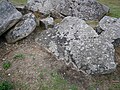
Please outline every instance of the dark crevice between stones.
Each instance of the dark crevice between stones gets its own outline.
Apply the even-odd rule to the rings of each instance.
[[[0,36],[0,48],[2,48],[3,44],[2,46],[3,42],[6,42],[5,35],[6,34],[4,34]]]
[[[20,12],[24,15],[30,12],[25,6],[15,6],[18,11]]]
[[[68,16],[62,13],[60,13],[62,16],[66,17]]]
[[[116,39],[115,38],[114,42],[111,43],[115,46],[113,47],[117,47],[120,46],[120,38]]]
[[[44,23],[40,21],[39,23],[39,27],[44,30],[46,29],[46,27]]]
[[[99,27],[95,27],[95,30],[98,35],[99,35],[105,30],[103,30]]]
[[[0,44],[2,40],[3,43],[3,41],[6,42],[7,42],[5,37],[8,32],[14,28],[19,21],[17,23],[10,28],[0,36]]]
[[[69,55],[72,62],[75,67],[76,65],[77,69],[78,67],[74,59],[73,60],[73,55],[71,54]]]

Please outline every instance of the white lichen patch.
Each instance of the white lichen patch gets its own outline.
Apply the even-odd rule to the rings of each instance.
[[[49,50],[50,50],[57,56],[59,56],[59,54],[57,50],[57,46],[55,42],[51,41],[49,44]]]
[[[89,26],[82,20],[76,17],[69,17],[71,16],[64,18],[63,21],[54,28],[50,30],[47,30],[50,32],[48,33],[47,34],[45,30],[44,33],[39,36],[44,39],[39,41],[39,42],[45,44],[44,46],[47,46],[52,53],[60,60],[65,60],[66,64],[72,63],[72,64],[76,70],[85,72],[89,74],[103,74],[112,72],[116,69],[116,65],[114,61],[114,53],[115,51],[113,46],[110,41],[105,40],[98,35],[93,28]],[[51,36],[47,37],[47,35],[51,33]],[[48,39],[45,39],[46,38]]]

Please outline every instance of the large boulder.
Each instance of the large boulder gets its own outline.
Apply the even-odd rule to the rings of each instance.
[[[16,26],[7,33],[6,38],[7,42],[9,43],[13,43],[19,40],[24,38],[29,35],[29,34],[35,30],[36,26],[35,16],[31,13],[24,15],[20,21],[21,22],[18,22]]]
[[[49,14],[50,12],[54,13],[51,11],[54,10],[60,13],[61,15],[66,16],[75,16],[81,18],[85,20],[94,20],[98,19],[97,20],[102,18],[107,12],[108,14],[109,9],[108,7],[99,3],[95,0],[28,0],[27,8],[30,10],[34,11],[38,11],[42,13]]]
[[[6,1],[8,0],[2,0],[4,1],[0,1],[0,36],[14,25],[17,23],[22,16],[22,14],[9,2]]]
[[[109,9],[108,7],[99,3],[95,0],[60,0],[60,3],[57,5],[56,10],[62,14],[66,16],[75,16],[81,18],[85,20],[96,20],[102,18],[107,12],[108,14]]]
[[[102,31],[101,36],[110,41],[110,42],[114,42],[114,40],[117,40],[116,43],[113,44],[120,44],[120,18],[116,18],[108,16],[106,16],[102,18],[99,23],[99,26]]]
[[[115,51],[113,46],[110,41],[102,40],[98,35],[93,28],[86,24],[85,21],[82,20],[76,17],[67,16],[59,25],[58,25],[53,28],[46,30],[41,33],[40,34],[38,38],[36,38],[36,42],[42,46],[50,52],[51,52],[55,55],[58,60],[65,60],[66,64],[72,63],[74,67],[78,70],[81,70],[89,74],[102,74],[109,73],[115,70],[116,69],[116,65],[114,61],[114,53]]]

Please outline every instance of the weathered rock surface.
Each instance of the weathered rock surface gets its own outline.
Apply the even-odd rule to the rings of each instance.
[[[15,25],[22,16],[22,14],[18,11],[17,10],[11,3],[6,1],[7,0],[4,0],[0,2],[0,36],[14,25]]]
[[[53,7],[51,3],[51,0],[28,0],[27,5],[26,7],[30,10],[35,11],[40,11],[38,12],[46,14],[50,13],[50,12],[53,8]]]
[[[81,70],[89,74],[102,74],[109,73],[115,70],[116,69],[116,65],[114,61],[114,53],[115,51],[113,46],[111,43],[111,42],[104,40],[101,39],[92,27],[88,26],[84,21],[76,17],[70,17],[70,16],[63,19],[63,20],[60,24],[53,28],[51,28],[42,32],[36,40],[37,43],[41,45],[49,51],[53,53],[59,60],[65,60],[67,64],[71,63],[74,65],[76,69]]]
[[[70,16],[68,15],[73,16],[75,16],[85,20],[93,20],[102,18],[107,12],[108,14],[109,9],[108,7],[99,3],[95,0],[61,0],[61,2],[57,5],[56,10],[62,14],[66,16]]]
[[[58,12],[64,16],[75,16],[85,20],[94,20],[102,18],[107,12],[108,14],[109,9],[108,7],[99,3],[95,0],[28,0],[27,8],[30,10],[34,11],[38,11],[42,13],[48,14],[53,10],[57,11]]]
[[[24,38],[30,34],[32,32],[33,32],[36,27],[36,25],[35,16],[31,13],[24,15],[21,20],[22,21],[18,22],[18,24],[11,30],[7,33],[6,38],[7,42],[9,43],[13,43],[19,40]]]
[[[40,22],[43,23],[46,29],[53,26],[54,24],[54,19],[51,17],[46,17],[48,18],[41,19]]]
[[[101,21],[99,22],[99,26],[102,30],[105,30],[101,34],[102,37],[103,37],[111,42],[114,42],[114,40],[119,39],[120,38],[120,18],[113,18],[113,17],[105,16],[105,17],[103,17],[103,19],[101,19]],[[116,44],[118,43],[119,40],[117,40],[117,43]],[[115,44],[115,43],[114,43]]]

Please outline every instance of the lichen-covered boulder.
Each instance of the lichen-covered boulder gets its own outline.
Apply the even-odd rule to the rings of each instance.
[[[22,16],[22,15],[11,3],[6,1],[7,0],[2,0],[4,1],[0,1],[0,36],[4,33],[19,21],[19,20]]]
[[[117,44],[120,44],[120,43],[118,43],[117,42],[119,41],[120,42],[120,22],[120,18],[116,18],[108,16],[106,16],[102,18],[99,23],[99,27],[102,28],[100,29],[104,31],[101,33],[101,37],[103,37],[111,42],[114,42],[114,40],[118,39],[116,43],[113,44]]]
[[[60,13],[61,15],[66,16],[73,16],[78,17],[85,20],[96,20],[101,19],[107,12],[108,14],[109,8],[106,6],[101,4],[95,0],[28,0],[28,1],[27,5],[26,5],[28,9],[34,11],[38,11],[45,14],[49,14],[50,12],[54,10]]]
[[[22,39],[26,37],[35,30],[36,26],[35,16],[31,13],[24,15],[20,21],[18,22],[16,26],[7,33],[6,38],[7,42],[10,43],[15,43],[17,41]]]
[[[113,46],[109,41],[103,40],[100,38],[93,28],[86,24],[85,21],[82,20],[76,17],[67,16],[59,25],[58,25],[53,28],[46,30],[41,33],[40,34],[38,38],[36,38],[36,42],[45,48],[50,52],[51,52],[55,55],[57,59],[61,60],[65,60],[66,64],[72,63],[77,70],[81,70],[89,74],[102,74],[109,73],[115,70],[116,69],[116,65],[114,61],[114,53],[115,51]]]
[[[28,0],[27,3],[26,7],[30,10],[35,11],[39,11],[40,13],[49,14],[50,12],[53,8],[52,3],[51,5],[51,0]]]
[[[85,20],[96,20],[101,19],[107,12],[108,14],[109,8],[106,6],[101,4],[95,0],[60,0],[60,3],[57,5],[56,10],[65,16],[73,16],[78,17]]]

